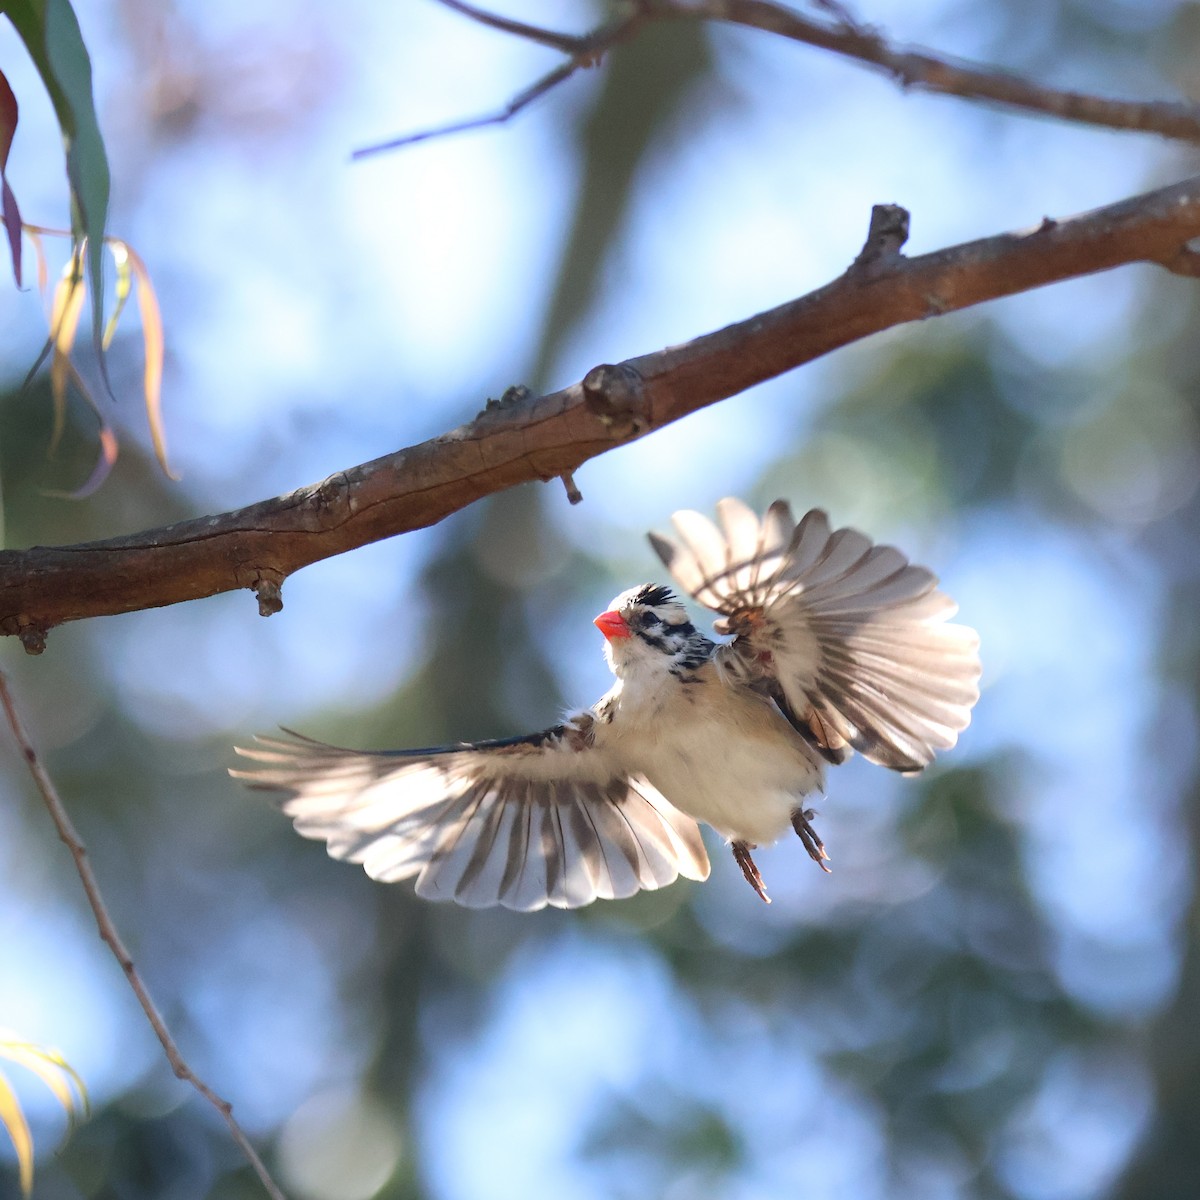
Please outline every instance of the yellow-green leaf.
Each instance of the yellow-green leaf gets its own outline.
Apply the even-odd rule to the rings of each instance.
[[[136,294],[143,335],[144,365],[143,390],[148,422],[157,459],[164,473],[171,479],[179,478],[169,467],[161,405],[161,391],[164,357],[164,340],[162,319],[157,297],[144,262],[132,247],[124,245],[136,282]]]
[[[84,1112],[89,1108],[85,1085],[73,1068],[69,1066],[58,1051],[25,1043],[6,1041],[0,1041],[0,1055],[24,1067],[39,1078],[60,1103],[72,1124],[76,1118],[76,1092]]]
[[[36,1076],[51,1092],[62,1106],[73,1126],[78,1109],[88,1112],[88,1099],[85,1085],[75,1070],[66,1062],[58,1051],[32,1044],[5,1030],[0,1030],[0,1057],[22,1066]],[[33,1178],[33,1141],[22,1107],[7,1076],[0,1071],[0,1121],[5,1127],[16,1149],[21,1190],[26,1197],[31,1193]]]
[[[100,456],[87,482],[76,492],[48,491],[43,494],[77,498],[89,495],[104,481],[116,459],[117,438],[70,358],[77,336],[84,293],[84,267],[87,245],[74,245],[71,258],[55,288],[50,304],[50,335],[26,379],[26,386],[49,355],[54,418],[50,452],[55,450],[64,431],[69,382],[73,382],[83,399],[93,408],[100,422]],[[101,354],[109,348],[131,291],[135,291],[142,328],[144,361],[143,392],[149,430],[159,466],[170,479],[180,478],[169,466],[161,400],[165,352],[163,324],[157,296],[144,261],[128,242],[114,238],[105,238],[115,265],[116,281],[115,308],[105,326],[100,347]],[[41,235],[70,236],[65,231],[26,225],[25,230],[31,239],[37,260],[39,285],[44,298],[48,273]]]
[[[82,275],[82,257],[81,248],[72,257],[56,286],[51,311],[50,339],[52,346],[50,376],[54,413],[54,420],[50,451],[51,455],[57,447],[65,427],[68,378],[72,375],[70,356],[77,331],[85,293]]]
[[[128,244],[117,238],[106,239],[116,270],[116,277],[114,295],[114,305],[105,328],[101,347],[106,351],[110,348],[119,320],[132,289],[132,272],[130,264],[130,254]]]
[[[20,1185],[23,1195],[30,1196],[33,1180],[33,1146],[31,1133],[18,1100],[4,1073],[0,1071],[0,1121],[5,1127],[14,1145],[17,1156]]]
[[[40,295],[45,299],[48,282],[48,265],[41,237],[41,231],[26,225],[24,231],[34,249],[37,266],[37,284]]]

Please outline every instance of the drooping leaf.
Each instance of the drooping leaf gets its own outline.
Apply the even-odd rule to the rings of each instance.
[[[25,1068],[38,1077],[52,1093],[63,1108],[71,1125],[76,1121],[79,1107],[86,1115],[89,1105],[86,1087],[77,1072],[66,1062],[61,1053],[56,1050],[13,1039],[0,1040],[0,1055]]]
[[[14,1091],[4,1074],[0,1071],[0,1122],[4,1125],[15,1148],[18,1164],[20,1188],[24,1196],[29,1196],[32,1190],[33,1176],[33,1148],[32,1137],[22,1109]]]
[[[57,1051],[35,1045],[6,1031],[0,1031],[0,1056],[29,1070],[50,1090],[66,1112],[69,1122],[73,1125],[80,1111],[86,1115],[89,1107],[87,1091],[82,1079]],[[22,1108],[14,1090],[6,1075],[0,1071],[0,1121],[6,1129],[16,1149],[20,1185],[23,1195],[28,1197],[32,1191],[34,1162],[32,1137]]]
[[[56,286],[51,309],[50,340],[52,351],[50,374],[54,414],[54,422],[49,453],[53,454],[58,445],[65,427],[68,380],[72,374],[70,356],[74,343],[85,293],[82,274],[82,255],[77,248]]]
[[[21,219],[18,204],[6,176],[7,162],[18,120],[18,107],[16,98],[4,74],[0,70],[0,210],[9,244],[15,279],[18,287],[22,286],[21,253],[22,248],[21,229]]]
[[[102,342],[103,288],[103,240],[108,208],[110,181],[106,153],[94,106],[91,64],[70,0],[9,0],[1,7],[17,29],[49,93],[63,135],[72,212],[72,232],[78,246],[87,241],[86,273],[93,306],[93,339],[99,351]],[[105,371],[102,355],[101,370]]]
[[[99,451],[95,465],[84,483],[76,490],[44,489],[42,494],[50,497],[74,500],[84,499],[95,493],[106,480],[116,462],[119,452],[119,442],[115,431],[105,417],[103,411],[72,362],[67,359],[67,371],[79,394],[92,410],[96,417],[99,425],[98,435]]]
[[[18,107],[16,99],[4,73],[0,70],[0,174],[5,169],[16,129],[18,118]]]
[[[143,389],[148,423],[156,456],[162,470],[171,479],[179,479],[169,466],[161,407],[161,391],[164,357],[164,334],[160,307],[145,263],[133,248],[120,242],[135,277],[137,303],[142,326],[144,361]]]
[[[116,271],[113,308],[104,329],[102,345],[105,351],[110,349],[119,321],[132,290],[133,278],[128,245],[119,239],[109,237],[107,241]]]
[[[43,489],[42,494],[54,498],[76,500],[84,499],[95,493],[107,479],[118,457],[119,445],[115,432],[109,424],[103,423],[98,433],[99,451],[95,465],[84,483],[77,489],[70,491],[55,489]]]
[[[117,438],[87,385],[70,360],[78,330],[82,302],[85,294],[84,275],[86,249],[77,245],[54,290],[49,306],[50,335],[26,378],[26,386],[47,357],[51,356],[51,386],[54,414],[50,453],[55,450],[65,429],[68,384],[72,382],[100,421],[100,457],[86,484],[75,492],[47,491],[47,495],[80,498],[91,494],[106,478],[117,457]],[[180,478],[169,467],[161,402],[165,345],[161,312],[148,269],[137,251],[121,239],[105,238],[115,265],[116,284],[114,309],[104,327],[101,349],[108,350],[131,291],[135,293],[142,327],[144,357],[143,390],[148,423],[157,459],[165,475],[172,479]],[[64,231],[26,225],[37,263],[39,291],[46,297],[48,270],[42,235],[70,236]]]
[[[42,242],[40,230],[25,225],[24,230],[34,250],[37,267],[37,286],[40,294],[45,300],[49,273],[47,260]]]

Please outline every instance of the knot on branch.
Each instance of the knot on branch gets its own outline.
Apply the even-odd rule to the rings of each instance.
[[[250,586],[258,600],[259,616],[268,617],[281,611],[283,607],[281,589],[284,577],[281,573],[274,571],[261,571]]]
[[[600,364],[589,371],[584,377],[581,384],[585,406],[610,432],[619,437],[627,437],[640,432],[647,427],[646,398],[643,378],[635,369],[627,364]]]
[[[46,649],[46,637],[51,624],[36,621],[25,612],[12,616],[8,616],[0,619],[0,634],[17,637],[28,655],[40,655]]]
[[[900,252],[909,237],[910,214],[902,206],[890,204],[873,205],[867,238],[862,249],[846,273],[869,279],[875,278],[884,273],[902,257]]]
[[[477,418],[498,412],[510,413],[522,407],[535,397],[530,388],[523,384],[516,384],[506,388],[499,399],[488,397],[484,409],[477,414]]]
[[[1159,264],[1172,273],[1191,278],[1200,277],[1200,238],[1193,238],[1183,243],[1173,252],[1163,256],[1158,260]]]
[[[18,637],[27,655],[39,655],[43,653],[46,647],[46,637],[48,631],[46,627],[29,622],[23,625],[18,632]]]

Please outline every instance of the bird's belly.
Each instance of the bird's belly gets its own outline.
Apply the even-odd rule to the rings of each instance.
[[[765,845],[776,840],[790,827],[791,815],[801,805],[804,796],[822,788],[822,770],[795,741],[778,737],[759,737],[725,729],[692,730],[687,737],[662,739],[650,759],[653,768],[645,772],[651,783],[679,810],[708,824],[729,839]]]

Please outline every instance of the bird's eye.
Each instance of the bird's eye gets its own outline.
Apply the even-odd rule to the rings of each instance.
[[[646,627],[652,627],[661,624],[661,619],[657,614],[651,611],[645,611],[641,617],[641,624]]]

